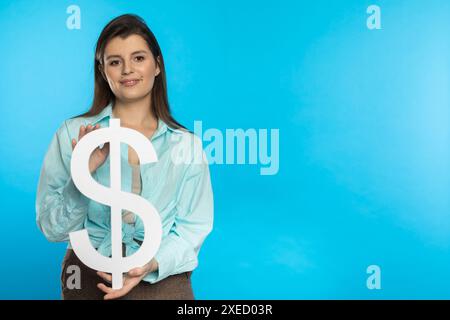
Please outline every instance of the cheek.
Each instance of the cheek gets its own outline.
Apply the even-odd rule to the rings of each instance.
[[[147,79],[151,79],[155,74],[155,66],[151,63],[147,63],[149,64],[144,64],[139,67],[139,71],[142,76]]]
[[[152,75],[148,75],[144,77],[144,81],[143,84],[145,88],[146,91],[152,90],[154,84],[154,80],[155,80],[153,73]]]
[[[121,78],[121,73],[115,69],[111,69],[113,68],[106,70],[107,79],[108,77],[108,82],[111,88],[113,88],[117,87],[119,82]]]
[[[152,64],[151,64],[147,66],[143,66],[143,68],[141,68],[140,73],[143,77],[144,83],[145,85],[151,88],[153,85],[155,77],[155,66]]]

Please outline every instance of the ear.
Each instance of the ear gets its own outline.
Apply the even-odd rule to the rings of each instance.
[[[158,56],[156,60],[156,66],[155,73],[155,77],[159,75],[161,71],[160,68],[160,57]]]

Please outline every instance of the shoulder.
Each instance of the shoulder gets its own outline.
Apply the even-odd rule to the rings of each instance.
[[[67,155],[71,155],[72,149],[71,140],[74,138],[78,140],[79,133],[79,129],[81,125],[86,125],[91,123],[92,119],[88,117],[77,117],[75,118],[70,118],[62,121],[57,129],[54,137],[62,153]]]
[[[72,153],[72,146],[71,142],[72,138],[78,138],[79,126],[85,123],[85,119],[81,118],[74,118],[70,119],[67,119],[61,122],[54,135],[50,147],[53,151],[49,152],[58,152],[66,167],[68,167],[70,162],[70,157]]]
[[[73,118],[65,119],[58,130],[61,131],[65,130],[69,137],[72,138],[77,138],[79,132],[80,126],[84,125],[85,126],[91,123],[92,123],[93,117],[77,117]]]

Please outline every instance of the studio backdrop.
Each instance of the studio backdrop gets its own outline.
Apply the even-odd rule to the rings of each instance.
[[[88,111],[93,99],[95,43],[103,27],[114,17],[127,13],[140,15],[153,31],[164,53],[170,106],[176,119],[200,138],[208,158],[214,197],[214,228],[201,247],[198,266],[191,276],[196,299],[381,299],[450,298],[450,22],[450,2],[442,0],[255,1],[45,1],[1,0],[0,5],[0,56],[2,72],[0,82],[0,187],[1,200],[0,249],[0,299],[60,299],[61,263],[68,243],[49,243],[37,226],[35,202],[40,169],[53,135],[64,120]]]

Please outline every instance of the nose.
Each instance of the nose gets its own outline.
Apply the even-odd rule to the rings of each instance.
[[[131,69],[131,68],[130,64],[131,65],[128,61],[124,61],[122,70],[122,74],[125,75],[129,74],[133,72]]]

